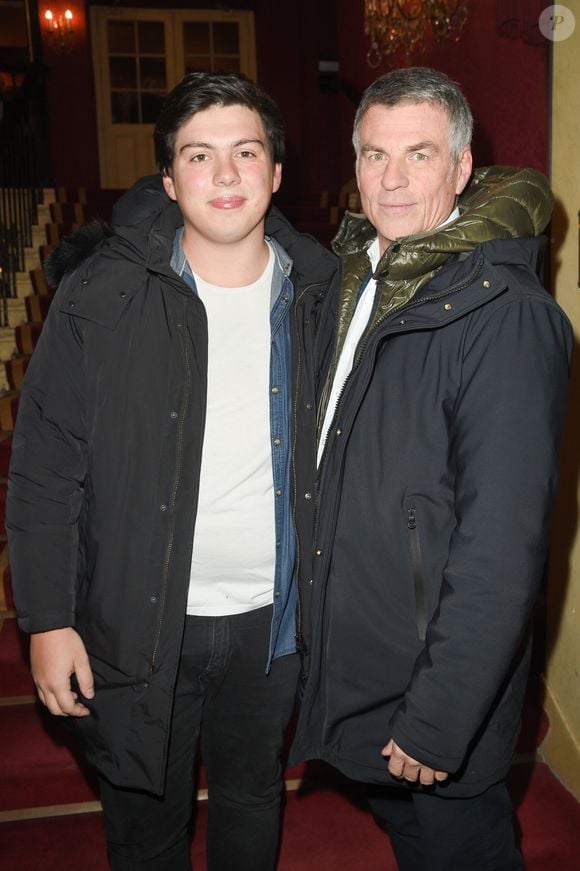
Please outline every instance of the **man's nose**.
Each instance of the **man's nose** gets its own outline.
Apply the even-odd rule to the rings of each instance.
[[[396,159],[390,158],[386,163],[381,180],[382,186],[388,190],[393,190],[402,187],[406,187],[408,183],[408,176],[406,171],[404,161]]]
[[[239,183],[240,179],[238,169],[234,160],[230,155],[220,155],[217,159],[214,175],[214,180],[215,184],[228,185]]]

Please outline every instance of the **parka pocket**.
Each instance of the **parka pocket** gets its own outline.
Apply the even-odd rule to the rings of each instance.
[[[425,585],[421,551],[420,537],[419,530],[417,523],[417,512],[415,507],[411,507],[407,509],[407,527],[409,532],[410,550],[416,608],[416,624],[418,636],[421,641],[425,641],[427,624],[426,615]]]

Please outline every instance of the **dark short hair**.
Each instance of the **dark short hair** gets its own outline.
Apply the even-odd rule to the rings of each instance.
[[[355,117],[353,135],[353,143],[358,160],[360,147],[359,130],[362,119],[367,110],[376,105],[385,105],[388,109],[401,104],[418,103],[428,103],[438,105],[446,111],[450,124],[450,147],[452,159],[456,164],[464,149],[471,141],[473,129],[473,118],[468,102],[457,83],[441,72],[427,67],[412,67],[392,71],[379,78],[368,87],[363,95]]]
[[[285,137],[282,116],[275,102],[257,85],[241,73],[227,72],[194,72],[186,75],[165,99],[156,123],[154,133],[155,155],[157,165],[162,174],[170,174],[174,158],[175,140],[179,130],[194,114],[214,106],[226,106],[239,105],[248,107],[259,115],[266,135],[268,150],[273,163],[283,163],[285,156]]]

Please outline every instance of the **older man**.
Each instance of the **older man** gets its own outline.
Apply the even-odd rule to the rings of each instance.
[[[516,741],[529,660],[528,624],[546,556],[548,516],[556,484],[558,442],[563,422],[572,334],[566,317],[537,281],[536,268],[543,246],[537,236],[549,220],[552,198],[540,173],[494,168],[471,173],[472,112],[457,85],[435,70],[416,68],[395,71],[374,82],[363,96],[354,127],[357,175],[364,215],[347,215],[334,245],[344,264],[335,342],[319,413],[319,503],[310,597],[311,624],[304,641],[305,687],[293,757],[326,759],[353,778],[372,784],[371,807],[389,832],[400,868],[406,871],[510,871],[524,867],[513,837],[510,802],[504,783]]]

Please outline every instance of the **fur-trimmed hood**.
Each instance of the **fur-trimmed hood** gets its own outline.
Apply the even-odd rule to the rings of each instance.
[[[66,274],[74,270],[98,249],[103,242],[114,235],[114,231],[112,227],[99,219],[95,219],[81,227],[78,231],[64,238],[48,257],[44,265],[44,271],[47,282],[51,287],[56,288]]]

